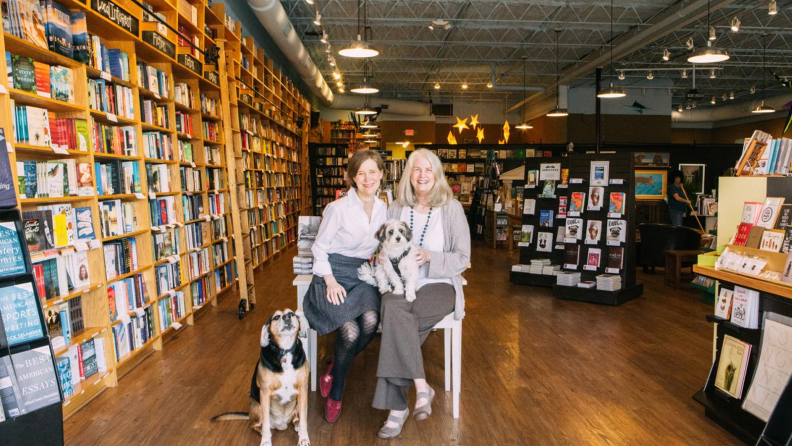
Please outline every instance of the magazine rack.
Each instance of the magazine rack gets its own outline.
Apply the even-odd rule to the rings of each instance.
[[[0,277],[0,286],[27,283],[33,284],[33,292],[40,322],[44,335],[40,338],[8,347],[5,328],[0,317],[0,358],[14,354],[42,347],[48,347],[58,387],[59,399],[46,407],[0,422],[0,436],[3,446],[25,446],[29,445],[44,446],[59,446],[64,444],[63,429],[63,416],[62,409],[63,395],[54,360],[55,356],[49,341],[49,336],[41,302],[32,272],[32,267],[20,215],[18,209],[0,210],[0,222],[14,222],[25,264],[25,272],[22,274]]]

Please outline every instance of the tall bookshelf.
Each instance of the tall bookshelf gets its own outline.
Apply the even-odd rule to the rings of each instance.
[[[11,53],[73,70],[74,102],[67,102],[9,88],[5,57],[0,58],[0,108],[11,111],[11,103],[46,108],[52,118],[77,118],[112,129],[126,127],[137,150],[122,155],[102,150],[91,136],[84,151],[74,146],[56,153],[50,146],[16,143],[11,113],[0,113],[0,125],[5,131],[13,174],[17,176],[16,161],[72,160],[92,166],[93,193],[82,196],[19,199],[21,212],[35,210],[39,206],[62,204],[90,208],[96,241],[30,255],[33,262],[86,249],[91,279],[89,285],[42,301],[44,311],[80,297],[85,328],[72,335],[71,342],[54,350],[56,358],[89,338],[103,338],[108,369],[78,384],[62,406],[66,418],[107,388],[118,385],[118,379],[158,349],[184,325],[192,325],[203,307],[216,305],[218,298],[242,281],[241,297],[252,288],[252,267],[260,265],[296,240],[297,215],[307,206],[304,182],[307,138],[302,137],[310,105],[252,43],[242,45],[241,26],[226,16],[222,5],[210,6],[200,0],[154,0],[147,13],[134,2],[85,1],[63,0],[61,5],[86,14],[88,31],[109,48],[123,51],[128,59],[129,77],[124,80],[5,32],[0,40],[0,54]],[[245,207],[244,154],[240,142],[239,109],[247,107],[258,119],[258,134],[262,139],[261,149],[256,153],[261,191],[253,197],[262,232],[269,229],[271,236],[250,250],[260,251],[256,262],[247,260],[240,215]],[[127,162],[140,172],[139,190],[128,193],[101,194],[96,190],[96,165]],[[130,89],[132,112],[128,117],[89,107],[88,87],[92,80]],[[132,311],[122,311],[117,320],[111,320],[108,288],[130,277],[140,277],[146,298]],[[132,230],[103,238],[100,209],[112,199],[130,205],[138,224]],[[122,240],[135,240],[138,265],[131,271],[108,279],[103,248]],[[135,319],[142,321],[151,333],[128,354],[117,359],[113,333]],[[254,60],[255,77],[250,69],[254,101],[242,103],[242,91],[231,86],[246,75],[240,70],[225,72],[244,54]],[[168,78],[156,92],[141,82],[136,63],[143,62]],[[158,289],[157,271],[170,265],[180,274],[180,284]],[[203,52],[212,45],[227,47],[217,63],[206,59]],[[144,142],[155,137],[172,151],[151,152],[144,150]],[[142,112],[149,107],[162,109],[162,120],[148,120]],[[173,252],[159,253],[162,236],[173,236]],[[162,204],[173,209],[167,220],[157,220]],[[192,35],[191,44],[176,34],[174,28]],[[237,269],[250,264],[245,274],[238,278]],[[176,311],[174,305],[182,294],[184,305]],[[148,179],[147,167],[158,174]],[[176,96],[176,84],[181,91],[190,94]],[[192,120],[192,129],[181,124]]]
[[[325,207],[336,199],[337,192],[347,190],[346,172],[348,161],[348,147],[344,144],[331,144],[311,143],[309,149],[311,165],[311,178],[313,189],[313,215],[321,216]]]

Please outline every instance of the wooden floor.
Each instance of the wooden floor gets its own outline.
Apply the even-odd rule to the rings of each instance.
[[[662,276],[638,275],[645,284],[645,296],[616,308],[552,299],[549,290],[510,284],[507,276],[513,261],[504,250],[495,250],[476,244],[473,254],[473,270],[467,273],[467,313],[464,325],[461,418],[451,418],[451,396],[443,391],[443,333],[431,334],[424,347],[428,382],[438,390],[433,416],[422,423],[409,420],[400,439],[388,441],[375,438],[386,414],[371,408],[379,343],[378,337],[358,359],[349,375],[343,414],[334,425],[323,421],[323,400],[318,392],[311,395],[309,410],[310,437],[313,445],[444,445],[737,445],[742,444],[705,417],[691,397],[704,383],[711,364],[712,330],[703,317],[713,310],[692,291],[675,291],[662,285]],[[65,423],[67,446],[116,445],[259,445],[260,438],[243,422],[209,423],[211,416],[228,411],[246,411],[250,378],[258,353],[259,332],[265,320],[275,309],[295,306],[291,251],[257,274],[258,306],[241,322],[236,315],[236,296],[228,296],[155,354]],[[273,445],[294,445],[298,441],[295,431],[273,432]],[[320,339],[320,373],[324,372],[327,348],[332,339]]]

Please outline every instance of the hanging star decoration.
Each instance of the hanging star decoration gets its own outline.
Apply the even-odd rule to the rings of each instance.
[[[477,136],[476,136],[479,142],[480,145],[485,136],[484,135],[484,129],[483,127],[479,127],[477,130]]]
[[[453,136],[453,131],[449,131],[449,133],[447,137],[448,143],[451,145],[456,145],[457,143],[457,141],[454,135]]]
[[[466,123],[467,123],[467,117],[463,120],[457,117],[457,124],[452,127],[458,128],[460,135],[464,129],[468,129],[469,128]]]
[[[792,124],[792,107],[787,107],[791,104],[785,104],[784,108],[789,110],[787,117],[785,126],[782,134],[785,134],[789,129]],[[786,88],[792,89],[792,82],[787,78],[782,78],[774,72],[772,74],[776,79],[778,81]]]
[[[472,129],[476,129],[479,123],[478,118],[479,120],[479,115],[477,114],[475,115],[471,115],[470,122],[470,128]]]
[[[505,143],[505,141],[503,140],[499,140],[498,143],[500,145],[504,145]]]
[[[509,131],[510,127],[508,121],[505,121],[503,128],[504,144],[507,143],[508,143],[509,137]]]

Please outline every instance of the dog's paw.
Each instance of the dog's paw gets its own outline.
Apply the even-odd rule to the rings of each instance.
[[[310,440],[307,438],[300,438],[298,442],[298,446],[310,446]]]
[[[405,296],[407,301],[410,302],[411,302],[415,301],[417,296],[416,295],[414,291],[410,292],[407,292]]]
[[[403,287],[397,287],[399,286],[395,287],[394,286],[393,293],[399,295],[406,293]]]
[[[260,441],[260,446],[272,446],[272,444],[271,437],[269,438],[262,438],[261,443]]]
[[[385,294],[391,292],[391,288],[388,286],[380,286],[379,289],[380,294]]]

